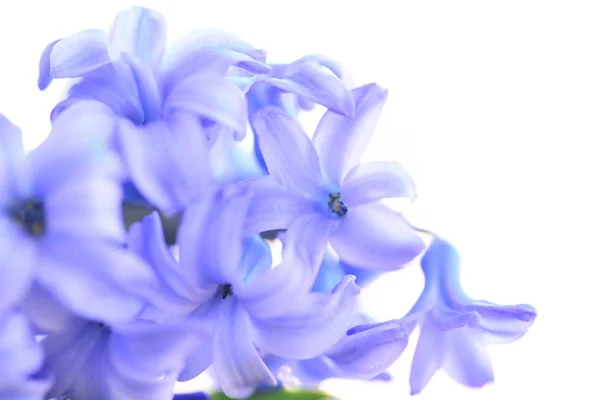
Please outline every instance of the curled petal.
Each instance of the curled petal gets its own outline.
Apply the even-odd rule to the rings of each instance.
[[[407,198],[413,202],[416,198],[416,191],[414,182],[408,173],[398,162],[393,161],[391,162],[374,162],[359,164],[352,168],[346,176],[344,180],[341,192],[344,203],[348,206],[354,206],[388,198]]]
[[[331,111],[326,112],[317,126],[313,140],[314,145],[321,159],[324,173],[334,185],[340,186],[345,176],[351,168],[358,164],[374,132],[375,126],[387,98],[387,91],[375,84],[369,84],[352,90],[355,106],[354,118],[349,118]]]
[[[365,379],[371,379],[382,373],[400,357],[408,344],[408,338],[412,329],[397,321],[390,321],[383,323],[366,325],[354,331],[350,331],[348,335],[342,338],[326,355],[335,365],[342,377]]]
[[[329,293],[347,274],[344,267],[335,253],[329,250],[326,250],[313,286],[312,291],[324,293]],[[350,275],[354,275],[351,272]]]
[[[163,16],[154,10],[142,7],[133,7],[129,9],[119,12],[114,20],[108,36],[108,49],[111,59],[118,60],[123,52],[135,57],[144,63],[146,63],[151,67],[159,65],[165,51],[167,34],[166,29],[166,23]]]
[[[245,136],[247,125],[247,106],[245,94],[236,85],[213,73],[193,75],[182,81],[169,93],[165,100],[164,107],[164,113],[174,110],[180,110],[188,112],[208,121],[221,125],[234,131],[236,140],[240,140]]]
[[[341,339],[347,330],[355,313],[357,297],[361,290],[354,283],[354,277],[348,275],[336,286],[330,294],[314,293],[293,300],[294,306],[290,308],[285,316],[266,319],[252,318],[251,333],[253,341],[260,348],[277,356],[294,359],[306,359],[318,356],[330,348]]]
[[[54,47],[60,40],[55,40],[47,45],[44,49],[40,58],[39,64],[38,87],[41,90],[45,90],[49,86],[53,79],[53,78],[50,72],[51,65],[50,64],[50,57]]]
[[[248,333],[248,316],[235,299],[228,299],[224,303],[220,322],[214,336],[213,353],[213,365],[218,381],[226,395],[233,398],[243,398],[249,396],[259,384],[263,384],[276,387],[277,382],[263,361],[254,345],[250,340]]]
[[[174,43],[170,45],[165,56],[165,60],[162,70],[164,94],[168,94],[182,80],[192,75],[212,71],[224,78],[230,66],[235,66],[257,74],[269,73],[270,67],[264,63],[266,56],[265,50],[256,49],[236,36],[224,31],[209,29],[205,29],[192,32],[177,39]]]
[[[301,196],[307,196],[315,198],[327,198],[328,191],[325,186],[317,153],[310,140],[297,121],[278,108],[274,107],[265,107],[256,113],[252,122],[260,148],[270,174],[276,182],[285,186],[290,190]]]
[[[194,116],[181,112],[171,114],[168,118],[139,127],[126,120],[120,120],[118,136],[119,146],[125,163],[133,182],[145,198],[162,210],[170,212],[182,209],[211,191],[210,174],[208,163],[208,149],[200,125]]]
[[[403,218],[381,203],[376,202],[353,207],[348,212],[342,219],[338,229],[332,232],[329,240],[331,245],[343,261],[355,266],[380,270],[391,270],[398,269],[418,255],[425,247],[424,243],[413,231]]]
[[[80,77],[105,65],[110,63],[107,47],[107,33],[98,29],[89,29],[69,36],[57,42],[53,47],[49,58],[50,64],[50,73],[53,78],[71,78]]]
[[[249,187],[253,194],[244,228],[244,236],[255,234],[266,231],[278,229],[287,229],[292,222],[301,215],[312,210],[312,204],[304,198],[293,193],[283,186],[274,181],[271,175],[246,181],[239,184],[240,185]]]
[[[488,306],[484,309],[477,307],[478,312],[480,316],[480,321],[478,327],[479,332],[482,333],[486,343],[493,344],[505,344],[510,343],[519,339],[525,335],[535,320],[538,312],[531,306],[525,304],[513,306],[498,306],[492,307]],[[503,309],[501,313],[499,310],[490,311],[495,307]]]
[[[336,76],[328,72],[317,63],[302,61],[279,67],[277,71],[273,71],[275,77],[268,77],[263,79],[264,83],[269,84],[285,92],[293,93],[301,97],[322,105],[334,112],[345,115],[351,118],[354,112],[354,100],[350,91],[343,81]]]
[[[283,241],[283,251],[281,264],[266,271],[247,284],[239,287],[237,293],[251,316],[258,318],[272,318],[286,315],[295,305],[298,299],[308,294],[315,281],[318,269],[325,251],[327,238],[330,228],[330,221],[324,218],[319,213],[312,213],[301,216],[293,222],[285,234]]]

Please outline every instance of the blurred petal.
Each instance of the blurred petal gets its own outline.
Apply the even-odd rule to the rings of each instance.
[[[0,318],[0,364],[0,394],[4,388],[23,384],[41,368],[44,358],[43,352],[41,347],[36,341],[26,318],[21,314],[13,312],[4,313]]]
[[[351,169],[344,179],[341,192],[344,203],[348,206],[354,206],[363,204],[378,200],[389,198],[407,198],[413,201],[416,199],[416,191],[414,182],[405,169],[398,162],[392,161],[390,162],[372,162],[360,164]]]
[[[128,119],[137,124],[142,124],[144,121],[144,111],[141,103],[136,81],[130,66],[123,62],[114,62],[99,69],[89,74],[79,82],[74,84],[69,90],[68,98],[62,102],[76,102],[82,99],[95,100],[105,104],[113,110],[113,112],[120,116]],[[52,120],[54,120],[60,111],[58,105],[53,111]]]
[[[20,302],[27,292],[33,279],[35,268],[37,263],[38,251],[34,241],[14,226],[14,223],[5,217],[0,217],[0,316],[4,312]]]
[[[380,270],[391,270],[398,269],[418,255],[424,249],[425,245],[403,218],[386,206],[380,203],[370,203],[351,208],[346,216],[342,218],[339,228],[330,235],[330,244],[342,260],[356,266]]]
[[[408,343],[408,338],[412,330],[400,322],[389,321],[384,323],[370,324],[355,332],[350,331],[348,335],[342,338],[326,355],[336,366],[343,377],[362,379],[371,379],[387,370],[403,353]]]
[[[249,396],[260,383],[276,387],[277,382],[261,358],[248,336],[248,316],[235,299],[226,299],[223,303],[221,319],[214,337],[213,352],[213,365],[218,381],[226,395],[233,398],[243,398]]]
[[[210,191],[210,172],[208,168],[208,151],[205,139],[198,121],[191,115],[184,113],[173,113],[166,119],[138,127],[126,120],[120,120],[118,136],[120,150],[132,180],[144,197],[163,211],[175,211],[184,208]]]
[[[252,122],[260,148],[270,174],[276,182],[285,186],[290,190],[301,196],[307,196],[315,198],[327,198],[327,192],[321,171],[318,155],[310,140],[298,122],[281,110],[275,107],[265,107],[256,113]]]
[[[331,222],[317,213],[311,213],[302,216],[295,220],[286,232],[283,241],[282,261],[280,265],[266,271],[247,284],[237,288],[236,294],[242,301],[246,309],[252,317],[261,318],[273,318],[288,314],[289,310],[294,308],[298,298],[307,295],[314,283],[325,250]]]
[[[45,90],[49,86],[53,79],[53,78],[50,72],[51,65],[50,64],[50,58],[54,47],[60,40],[55,40],[47,45],[44,49],[40,58],[39,64],[38,87],[41,90]]]
[[[151,67],[160,65],[165,50],[167,34],[166,23],[163,16],[159,13],[153,10],[147,8],[135,6],[127,10],[122,11],[118,13],[111,27],[108,37],[108,49],[111,59],[118,60],[123,52],[135,57]]]
[[[74,314],[57,300],[48,290],[36,283],[30,289],[21,305],[21,308],[37,331],[46,333],[59,332],[67,329],[71,329],[71,324],[78,319]]]
[[[443,358],[443,364],[444,368],[450,377],[459,383],[466,386],[476,388],[484,386],[485,384],[493,382],[493,370],[490,358],[484,341],[472,334],[470,328],[466,328],[454,329],[443,333],[444,337],[445,346]]]
[[[146,264],[129,253],[126,249],[90,240],[72,238],[64,239],[45,237],[40,244],[40,258],[37,271],[38,275],[38,282],[75,313],[92,320],[115,322],[131,319],[140,313],[146,301],[138,294],[154,283],[154,276]]]
[[[122,243],[125,239],[125,228],[123,224],[121,207],[122,189],[119,182],[110,176],[106,176],[96,171],[92,171],[88,173],[82,173],[77,176],[58,186],[45,197],[44,204],[46,219],[46,230],[48,234],[62,235],[80,238],[101,239]]]
[[[324,293],[329,293],[343,278],[347,274],[340,261],[338,256],[333,252],[327,249],[325,253],[312,289],[314,291]],[[351,272],[350,275],[354,275]]]
[[[27,195],[33,195],[42,196],[80,172],[87,167],[105,164],[110,171],[116,171],[115,159],[111,151],[115,122],[115,116],[108,107],[101,103],[93,101],[82,101],[65,110],[54,122],[51,133],[43,143],[28,154],[26,159],[28,178],[32,185],[28,190]]]
[[[180,382],[184,382],[194,378],[207,369],[213,363],[212,345],[212,341],[204,344],[189,352],[184,368],[181,370],[177,379]]]
[[[178,83],[192,75],[212,71],[224,78],[230,66],[235,66],[257,74],[269,73],[270,69],[264,62],[266,57],[265,51],[256,49],[236,36],[224,31],[212,29],[202,29],[187,34],[180,37],[168,47],[162,71],[163,78],[162,83],[165,95],[169,93]]]
[[[53,78],[71,78],[80,77],[109,63],[110,61],[107,48],[107,33],[98,29],[89,29],[69,36],[59,41],[53,46],[50,56],[50,73]]]
[[[497,312],[493,312],[487,307],[484,309],[479,308],[478,312],[481,318],[477,329],[482,333],[487,344],[506,344],[517,340],[524,336],[535,320],[537,316],[537,311],[532,306],[526,305],[517,305],[515,306],[495,306],[503,309],[503,313]]]
[[[347,330],[354,316],[357,299],[360,289],[355,285],[351,276],[347,276],[334,288],[331,294],[313,293],[290,301],[293,305],[284,316],[267,319],[252,318],[251,333],[253,342],[260,348],[265,351],[281,357],[296,359],[306,359],[318,356],[330,348],[342,338]]]
[[[4,115],[0,114],[0,204],[4,204],[17,194],[22,164],[25,157],[25,153],[22,140],[22,135],[21,130],[8,119]]]
[[[377,121],[387,98],[387,91],[375,84],[368,84],[352,90],[355,106],[354,118],[349,118],[331,111],[325,113],[316,129],[313,142],[321,160],[324,173],[334,185],[340,186],[347,172],[358,164],[374,132]]]
[[[411,389],[411,396],[421,392],[431,379],[437,370],[441,369],[443,361],[444,337],[435,327],[426,322],[422,327],[413,358],[409,380]]]
[[[273,78],[264,78],[263,82],[276,87],[286,92],[293,93],[301,97],[322,105],[334,112],[352,117],[354,112],[354,100],[350,91],[343,81],[323,68],[315,62],[298,61],[290,64],[274,67],[273,74]]]
[[[249,186],[253,194],[244,228],[244,236],[246,236],[270,230],[279,229],[287,229],[292,222],[302,214],[312,211],[312,203],[302,197],[291,192],[285,187],[275,182],[271,176],[267,176],[259,178],[245,181],[237,185]]]

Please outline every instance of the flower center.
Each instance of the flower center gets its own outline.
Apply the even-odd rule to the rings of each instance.
[[[231,284],[222,284],[224,285],[219,285],[217,293],[220,295],[223,300],[230,296],[234,295],[233,290]]]
[[[330,211],[336,214],[337,216],[342,217],[346,215],[348,211],[348,207],[345,205],[341,199],[341,195],[338,191],[338,193],[333,193],[329,194],[328,206]]]
[[[44,205],[42,201],[34,199],[31,199],[16,203],[8,207],[8,212],[13,221],[15,222],[28,232],[31,236],[41,236],[45,231],[46,226]]]

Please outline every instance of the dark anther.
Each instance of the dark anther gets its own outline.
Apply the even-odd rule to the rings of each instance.
[[[13,204],[9,207],[8,211],[13,220],[24,228],[27,232],[33,236],[41,236],[45,231],[45,220],[44,205],[42,201],[36,200],[25,200],[25,201]]]
[[[341,201],[341,195],[338,191],[338,193],[333,193],[329,194],[329,199],[328,204],[330,211],[336,214],[337,216],[342,217],[346,215],[348,211],[348,207]]]
[[[219,293],[221,294],[221,298],[225,300],[228,296],[232,296],[234,294],[233,291],[231,284],[226,284],[219,286]]]

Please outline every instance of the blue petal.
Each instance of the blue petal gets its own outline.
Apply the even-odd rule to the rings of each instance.
[[[243,252],[241,262],[241,268],[245,273],[243,280],[245,284],[249,284],[261,274],[270,269],[272,265],[272,259],[271,250],[268,244],[258,235],[254,235],[244,239]]]
[[[141,103],[135,78],[131,69],[125,62],[116,62],[105,66],[89,74],[79,82],[73,85],[69,90],[68,98],[64,102],[71,102],[84,99],[96,100],[105,104],[112,109],[114,113],[131,121],[136,124],[142,124],[144,121],[144,111]],[[53,112],[52,121],[58,115],[60,111],[58,105]]]
[[[371,379],[387,370],[403,353],[408,343],[408,338],[413,328],[395,320],[383,323],[371,324],[352,330],[325,354],[335,365],[341,378]]]
[[[162,71],[162,81],[163,93],[167,94],[183,80],[192,75],[212,71],[224,78],[230,66],[236,66],[257,74],[267,73],[271,70],[264,62],[267,54],[262,50],[256,49],[236,36],[224,31],[209,29],[204,29],[189,33],[177,39],[167,50]]]
[[[410,393],[413,395],[420,393],[428,383],[436,372],[442,367],[444,351],[443,345],[443,336],[432,324],[426,322],[421,328],[421,332],[418,340],[412,362],[409,381],[411,389]]]
[[[81,172],[91,168],[105,171],[117,180],[120,174],[120,166],[111,150],[116,124],[115,116],[108,107],[97,101],[81,101],[65,110],[54,122],[49,137],[39,146],[27,154],[26,165],[30,187],[27,188],[28,195],[42,196],[50,192],[54,188]]]
[[[278,384],[263,361],[254,345],[250,340],[247,330],[248,318],[246,313],[235,299],[226,299],[223,303],[222,315],[215,335],[213,347],[213,366],[218,382],[227,396],[234,398],[243,398],[249,396],[259,384],[274,386]]]
[[[41,90],[45,90],[49,86],[53,79],[50,70],[51,66],[50,63],[50,59],[54,46],[61,40],[55,40],[47,45],[44,49],[40,58],[39,64],[38,87]]]
[[[444,332],[444,359],[443,364],[445,370],[452,379],[465,386],[477,388],[484,386],[485,384],[493,382],[493,370],[490,358],[486,348],[486,344],[482,338],[478,338],[469,328],[465,327]]]
[[[254,343],[265,351],[281,357],[295,359],[306,359],[318,356],[330,348],[341,339],[348,328],[355,313],[357,297],[361,290],[353,283],[353,277],[348,276],[339,283],[330,294],[314,293],[289,300],[294,303],[285,316],[266,319],[252,318],[251,333]]]
[[[305,199],[291,192],[286,188],[276,183],[270,175],[265,177],[249,180],[239,183],[240,186],[248,186],[253,194],[243,232],[245,237],[246,236],[266,231],[280,229],[287,229],[293,221],[301,215],[312,211],[312,204]]]
[[[109,63],[110,63],[107,47],[107,33],[98,29],[89,29],[69,36],[59,41],[53,46],[50,56],[50,73],[53,78],[73,78],[83,76]]]
[[[142,108],[144,115],[143,123],[148,123],[161,117],[161,111],[162,101],[160,91],[158,85],[150,68],[132,57],[125,52],[122,56],[123,60],[131,69],[138,92],[139,98],[139,102]]]
[[[408,262],[421,253],[425,246],[423,242],[404,219],[388,207],[378,202],[374,202],[350,208],[346,216],[342,218],[338,229],[332,232],[329,240],[332,247],[337,252],[341,259],[355,266],[382,271],[399,269]]]
[[[212,73],[197,74],[183,80],[169,92],[165,99],[163,112],[167,113],[174,110],[182,110],[193,114],[203,119],[233,130],[237,140],[241,140],[245,135],[247,127],[247,103],[243,92],[235,85],[227,81],[222,76]]]
[[[163,210],[170,212],[182,209],[211,191],[211,178],[208,163],[208,151],[205,138],[197,120],[194,116],[181,112],[170,114],[167,118],[138,127],[126,120],[120,120],[118,138],[120,150],[133,183],[149,202]]]
[[[112,25],[108,38],[108,47],[111,59],[118,60],[121,56],[124,53],[134,57],[150,67],[158,67],[162,60],[163,55],[165,51],[167,34],[166,29],[166,23],[163,16],[157,12],[147,8],[136,6],[118,13]]]
[[[351,206],[363,204],[378,200],[389,198],[406,198],[413,202],[416,198],[416,191],[414,182],[406,170],[402,167],[400,163],[394,161],[386,162],[379,161],[359,164],[349,171],[344,179],[341,191],[342,197],[346,206]]]
[[[264,78],[263,82],[276,87],[286,92],[294,93],[299,96],[324,106],[330,110],[347,116],[352,118],[354,113],[354,100],[350,91],[343,81],[323,68],[318,64],[314,62],[309,62],[301,60],[291,64],[274,67],[272,77]]]
[[[285,186],[291,191],[300,196],[306,196],[317,199],[327,199],[328,190],[325,185],[317,153],[312,143],[298,122],[276,107],[265,107],[255,114],[252,123],[271,177],[280,184]]]
[[[19,185],[23,182],[18,182],[24,178],[20,176],[25,154],[22,139],[22,134],[20,129],[9,120],[4,115],[0,114],[0,203],[4,204],[20,194],[18,192]]]
[[[321,160],[324,173],[334,185],[341,186],[343,180],[346,175],[354,166],[358,164],[374,132],[377,121],[387,98],[387,91],[375,84],[368,84],[352,90],[355,104],[354,118],[349,118],[331,111],[325,113],[316,129],[313,142]]]

